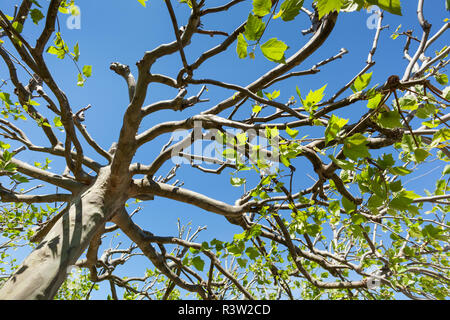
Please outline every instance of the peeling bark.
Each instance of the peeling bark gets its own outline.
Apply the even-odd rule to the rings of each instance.
[[[123,205],[123,200],[113,195],[113,192],[107,187],[110,177],[109,168],[103,168],[94,184],[88,188],[74,199],[68,211],[55,225],[40,243],[24,261],[15,273],[5,283],[0,290],[0,300],[23,300],[52,299],[66,278],[68,268],[74,264],[88,246],[95,232],[108,220],[119,204]]]

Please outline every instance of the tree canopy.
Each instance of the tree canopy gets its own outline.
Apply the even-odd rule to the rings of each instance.
[[[188,299],[447,299],[449,294],[449,201],[450,147],[449,108],[450,92],[446,70],[450,48],[447,39],[449,1],[351,0],[229,0],[129,1],[113,5],[107,1],[41,0],[14,0],[0,5],[0,202],[0,299]]]

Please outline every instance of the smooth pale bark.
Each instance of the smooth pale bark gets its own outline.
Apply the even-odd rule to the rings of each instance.
[[[109,168],[103,168],[94,184],[74,199],[67,213],[60,219],[37,247],[24,261],[15,273],[5,283],[0,290],[0,300],[23,300],[52,299],[66,278],[68,267],[72,266],[87,248],[93,235],[110,217],[122,201],[121,197],[111,196],[112,192],[107,190],[110,178]]]

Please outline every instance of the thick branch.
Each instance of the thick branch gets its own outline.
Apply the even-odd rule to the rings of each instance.
[[[80,189],[84,185],[69,178],[65,178],[59,175],[38,168],[30,165],[27,163],[13,158],[9,161],[17,167],[17,171],[30,177],[43,181],[47,182],[54,185],[74,192]],[[0,151],[0,157],[3,157],[3,152]]]
[[[240,216],[249,209],[247,205],[231,205],[215,199],[210,198],[202,194],[186,189],[162,183],[159,183],[152,180],[144,179],[139,180],[134,180],[130,193],[130,197],[135,197],[141,194],[149,194],[175,200],[193,205],[210,212],[216,213],[225,216]]]

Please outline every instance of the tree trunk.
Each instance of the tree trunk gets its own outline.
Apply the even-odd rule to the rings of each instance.
[[[102,168],[94,184],[88,188],[73,200],[67,213],[60,219],[37,247],[24,261],[13,276],[6,281],[0,290],[0,300],[23,300],[52,299],[66,278],[68,267],[75,264],[77,260],[88,246],[93,235],[110,217],[111,213],[116,210],[118,203],[117,197],[112,197],[108,191],[108,182],[110,177],[109,168]]]

